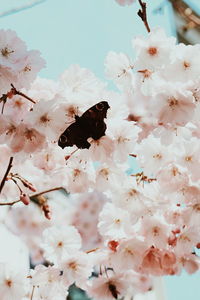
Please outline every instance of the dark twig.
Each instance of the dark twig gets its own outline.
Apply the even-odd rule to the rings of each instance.
[[[5,105],[7,100],[7,94],[3,94],[1,98],[0,99],[0,103],[3,102],[2,109],[1,110],[1,114],[3,114]]]
[[[141,7],[141,9],[139,9],[138,14],[138,15],[142,20],[148,32],[150,32],[151,31],[149,26],[148,23],[147,18],[146,7],[146,3],[144,2],[141,1],[143,0],[138,0]]]
[[[32,99],[23,93],[19,91],[15,88],[13,84],[11,84],[12,90],[11,88],[11,93],[12,91],[13,95],[19,95],[25,98],[35,104],[36,102]]]
[[[1,193],[4,186],[6,180],[11,168],[12,168],[13,157],[10,157],[9,163],[6,171],[0,185],[0,193]]]

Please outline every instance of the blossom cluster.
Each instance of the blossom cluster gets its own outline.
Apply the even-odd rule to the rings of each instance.
[[[0,31],[0,41],[6,41],[2,47],[9,53],[2,58],[1,67],[14,76],[4,78],[8,84],[2,86],[2,113],[0,117],[1,164],[0,177],[4,177],[10,157],[14,158],[0,195],[1,203],[19,201],[5,212],[5,223],[8,228],[22,238],[30,249],[31,261],[35,268],[26,276],[8,269],[2,265],[0,277],[0,291],[1,299],[28,299],[32,293],[36,299],[66,299],[70,285],[74,284],[87,292],[90,297],[103,300],[118,299],[129,293],[133,295],[146,292],[152,288],[152,276],[159,276],[180,274],[183,268],[190,274],[199,270],[199,260],[196,249],[200,248],[199,198],[200,192],[199,179],[199,124],[198,116],[200,99],[199,83],[200,79],[200,46],[176,45],[175,38],[168,38],[161,29],[155,29],[146,37],[137,37],[132,42],[137,56],[133,59],[122,53],[110,52],[105,61],[106,76],[116,84],[118,91],[108,90],[105,83],[100,80],[90,71],[77,65],[72,65],[55,81],[39,78],[33,80],[37,72],[44,64],[37,52],[27,51],[20,39],[11,31]],[[62,149],[58,146],[58,140],[61,133],[90,107],[103,100],[107,101],[110,107],[105,120],[107,126],[106,135],[97,140],[90,139],[90,149],[79,149],[75,146]],[[24,74],[18,79],[19,69],[25,62],[29,61],[31,76]],[[49,192],[60,188],[61,192]]]

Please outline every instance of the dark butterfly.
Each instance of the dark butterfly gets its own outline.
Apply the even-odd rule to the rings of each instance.
[[[104,120],[106,117],[108,108],[110,107],[107,101],[103,101],[98,103],[90,108],[85,112],[84,112],[82,116],[75,116],[75,122],[68,127],[59,137],[58,145],[62,148],[69,147],[76,145],[80,149],[88,148],[92,145],[86,140],[91,137],[95,140],[97,140],[105,135],[106,127]]]

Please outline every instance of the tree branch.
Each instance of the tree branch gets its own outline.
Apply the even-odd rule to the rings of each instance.
[[[138,0],[141,7],[141,9],[139,9],[138,14],[138,15],[142,20],[148,32],[150,32],[151,31],[149,26],[148,23],[147,18],[146,7],[146,3],[144,2],[141,1],[143,0]]]
[[[43,195],[43,194],[58,190],[63,189],[63,187],[54,187],[56,188],[49,189],[36,194],[29,195],[30,200],[36,204],[40,205],[41,206],[43,204],[40,198],[38,200],[37,197],[42,195]],[[0,203],[0,206],[4,206],[7,205],[11,206],[19,202],[21,202],[21,200],[16,200],[12,202],[7,202],[3,203],[5,202]],[[7,171],[6,174],[8,174]],[[4,176],[5,178],[5,175]],[[7,178],[7,175],[6,176]]]
[[[0,17],[11,16],[9,15],[15,14],[24,10],[25,10],[29,9],[46,1],[47,0],[36,0],[32,1],[26,4],[25,5],[10,9],[10,10],[5,11],[1,13],[0,12]]]
[[[19,202],[21,202],[21,200],[17,200],[12,202],[8,202],[2,203],[4,202],[0,203],[0,206],[11,206]]]
[[[36,102],[32,99],[23,93],[19,91],[15,88],[13,84],[11,84],[12,90],[11,88],[11,93],[12,91],[13,95],[19,95],[25,98],[35,104]]]
[[[36,194],[31,195],[29,196],[30,198],[33,197],[37,197],[46,193],[47,193],[58,190],[63,189],[63,187],[54,187],[56,188],[49,189]]]
[[[9,173],[11,168],[12,168],[13,157],[10,157],[9,163],[6,171],[0,185],[0,193],[1,193],[3,188],[5,184],[5,182]]]

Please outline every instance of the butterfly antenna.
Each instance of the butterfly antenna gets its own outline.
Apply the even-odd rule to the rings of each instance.
[[[66,156],[65,157],[66,162],[71,156],[79,150],[79,148],[76,149],[70,154]]]

